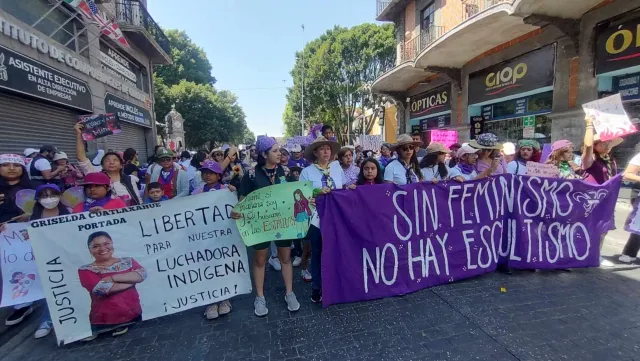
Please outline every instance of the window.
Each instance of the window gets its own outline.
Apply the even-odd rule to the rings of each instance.
[[[427,30],[432,26],[434,25],[435,21],[435,2],[432,2],[424,8],[421,12],[421,30]]]
[[[0,8],[29,26],[35,24],[35,29],[46,35],[75,52],[84,51],[80,54],[88,57],[88,49],[84,49],[88,45],[87,34],[84,24],[76,18],[70,19],[77,14],[66,8],[62,5],[58,6],[54,11],[49,12],[56,3],[45,0],[0,0]]]

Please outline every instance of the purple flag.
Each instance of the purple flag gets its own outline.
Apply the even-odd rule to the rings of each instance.
[[[571,180],[504,175],[479,181],[460,183],[452,181],[437,184],[421,183],[404,186],[389,184],[361,187],[354,190],[336,191],[317,199],[323,239],[322,269],[323,305],[359,301],[406,294],[428,287],[456,281],[494,271],[498,264],[506,262],[516,268],[551,269],[599,266],[599,244],[601,236],[612,227],[614,210],[621,181],[619,176],[600,186],[596,186],[577,180]]]

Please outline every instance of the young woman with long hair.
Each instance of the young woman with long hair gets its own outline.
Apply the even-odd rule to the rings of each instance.
[[[445,164],[446,157],[449,151],[444,144],[437,142],[431,142],[426,149],[427,154],[420,162],[420,167],[425,181],[436,183],[439,181],[447,180],[449,176],[449,169]]]
[[[567,140],[558,140],[552,144],[552,150],[546,163],[554,165],[559,169],[559,178],[568,179],[582,179],[582,171],[580,167],[573,162],[574,155],[573,154],[573,144]]]
[[[415,140],[408,134],[399,135],[397,142],[393,147],[398,156],[398,158],[392,161],[385,167],[384,174],[384,181],[388,183],[394,183],[399,185],[403,185],[420,182],[424,178],[420,168],[417,153],[422,142]]]
[[[383,173],[382,168],[380,164],[376,159],[372,158],[367,158],[362,162],[358,179],[356,183],[358,185],[371,185],[380,184],[384,183]]]
[[[540,158],[540,145],[537,141],[533,140],[523,139],[517,143],[518,148],[515,155],[515,159],[507,164],[507,173],[518,175],[526,175],[528,170],[527,171],[526,163],[529,161],[538,162]]]

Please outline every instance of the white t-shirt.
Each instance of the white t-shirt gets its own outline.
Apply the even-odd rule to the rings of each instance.
[[[527,171],[527,167],[523,164],[519,164],[516,160],[509,162],[507,165],[507,172],[511,174],[518,175],[526,175]]]
[[[314,189],[318,188],[322,188],[322,173],[317,169],[315,165],[310,165],[302,170],[299,180],[302,181],[312,181]],[[330,175],[333,180],[334,185],[336,189],[343,189],[344,177],[343,179],[344,174],[342,168],[338,162],[332,162],[329,166]],[[311,219],[311,224],[319,228],[319,217],[316,210],[314,209]]]
[[[384,172],[384,181],[391,182],[398,185],[407,185],[407,174],[406,176],[407,171],[403,164],[398,160],[394,160],[385,167]],[[419,179],[414,179],[414,182],[419,182]]]
[[[464,174],[458,166],[457,166],[450,169],[449,176],[450,179],[454,179],[454,178],[459,176],[463,178],[468,181],[471,180],[475,179],[478,175],[476,171],[474,170],[469,174]]]
[[[448,174],[449,174],[450,170],[449,168],[445,166],[447,170],[447,176],[443,179],[440,175],[440,174],[438,170],[438,165],[435,165],[435,166],[423,168],[421,169],[424,179],[424,181],[429,182],[433,180],[434,178],[438,180],[445,180],[449,178]]]
[[[42,158],[35,161],[34,166],[37,170],[42,171],[49,171],[53,168],[51,168],[51,164],[49,160],[45,158]]]

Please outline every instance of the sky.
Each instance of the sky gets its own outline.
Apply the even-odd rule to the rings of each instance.
[[[295,62],[295,52],[301,50],[304,44],[316,38],[335,25],[349,27],[368,22],[375,22],[376,0],[193,0],[174,1],[164,0],[148,0],[148,8],[151,15],[163,28],[175,28],[185,30],[193,42],[204,49],[213,68],[211,73],[217,79],[216,88],[230,90],[238,96],[238,101],[244,110],[249,128],[257,135],[281,136],[284,132],[282,117],[286,102],[287,87],[292,86],[292,79],[289,73]],[[306,27],[303,33],[302,24]]]

